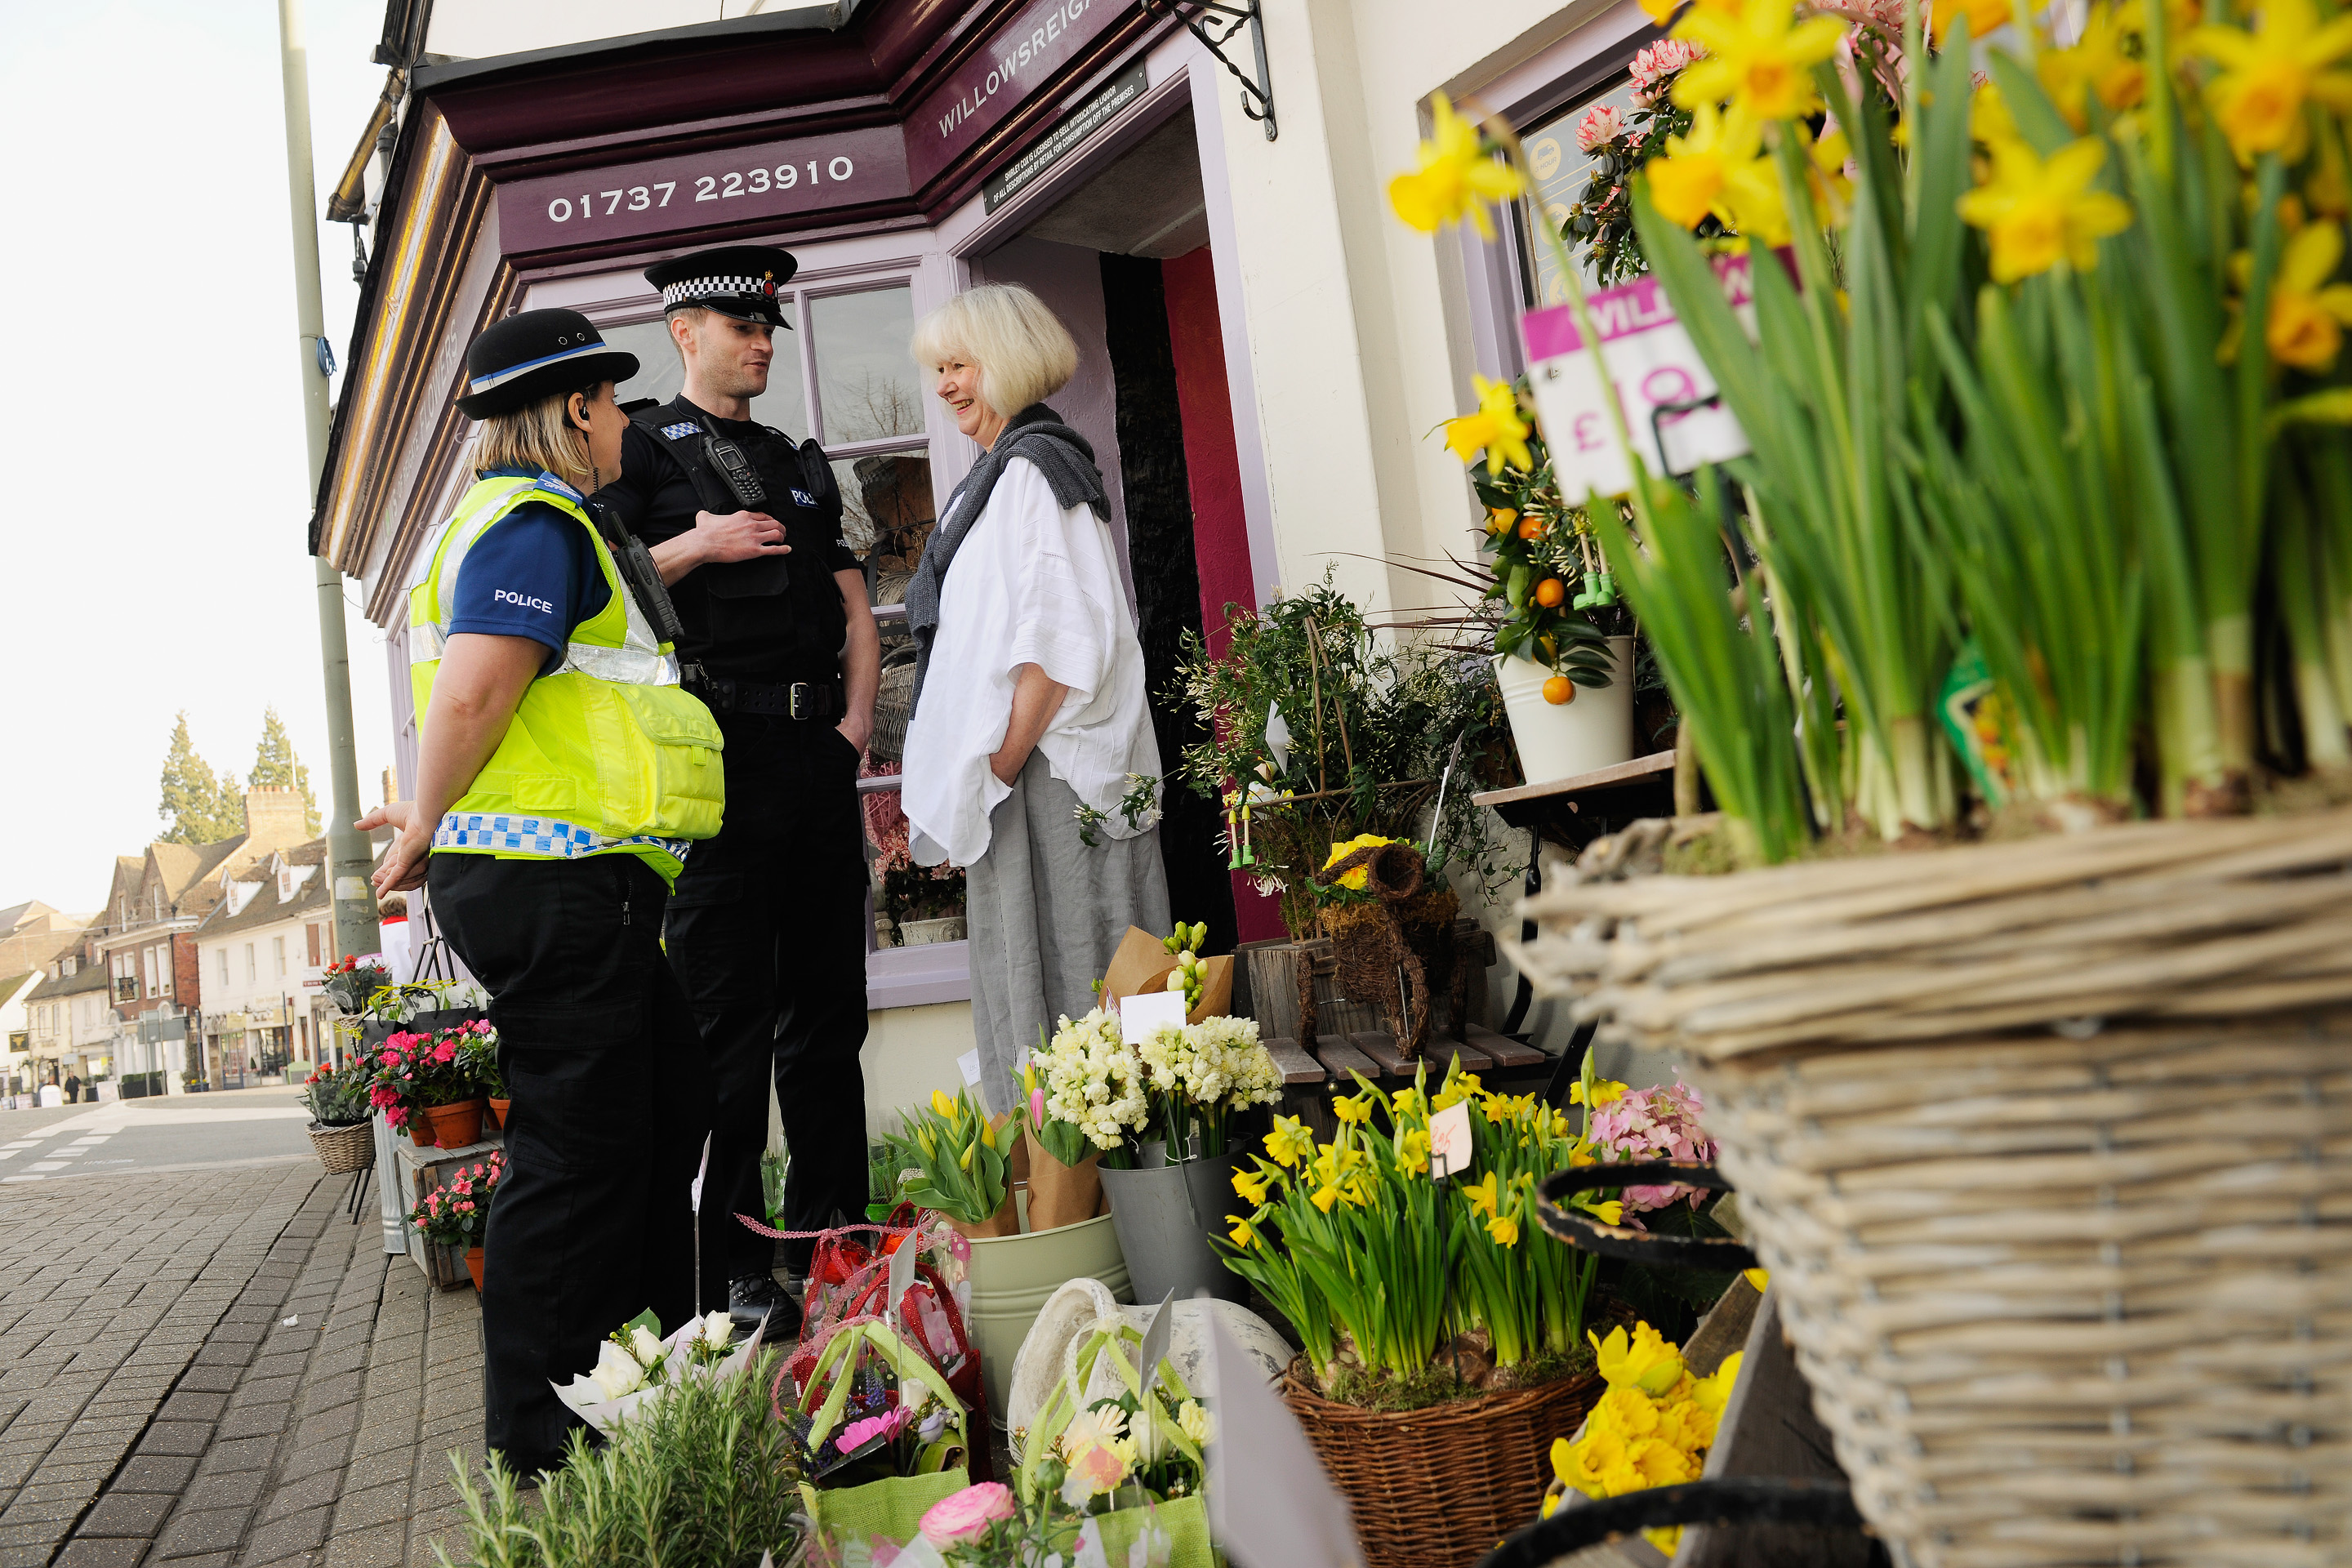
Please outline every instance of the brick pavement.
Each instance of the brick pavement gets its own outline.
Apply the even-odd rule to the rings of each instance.
[[[361,1568],[433,1564],[435,1542],[454,1547],[458,1509],[447,1456],[453,1449],[478,1462],[481,1420],[478,1308],[471,1290],[434,1291],[409,1260],[383,1257],[372,1216],[354,1228],[339,1211],[343,1184],[308,1169],[223,1172],[191,1213],[185,1178],[82,1178],[44,1188],[42,1215],[10,1198],[0,1219],[0,1343],[23,1348],[26,1331],[56,1325],[0,1377],[0,1567],[54,1563],[67,1568],[300,1563]],[[102,1321],[75,1308],[126,1277],[142,1280],[129,1303]],[[170,1223],[134,1220],[131,1210],[171,1214]]]

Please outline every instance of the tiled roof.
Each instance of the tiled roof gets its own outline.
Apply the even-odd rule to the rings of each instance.
[[[28,1000],[46,1000],[79,994],[93,990],[108,990],[108,977],[103,965],[85,963],[79,966],[75,974],[60,979],[53,976],[44,979],[28,996]]]
[[[293,898],[282,903],[278,900],[275,876],[268,870],[272,857],[266,854],[236,881],[260,881],[262,885],[238,912],[231,916],[229,900],[221,897],[197,931],[199,941],[207,941],[290,920],[315,916],[331,909],[326,842],[323,837],[279,852],[289,865],[320,867],[296,889]]]

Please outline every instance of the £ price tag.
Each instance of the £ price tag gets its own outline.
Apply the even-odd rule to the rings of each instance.
[[[1749,443],[1736,418],[1714,398],[1717,385],[1654,276],[1589,296],[1588,303],[1608,372],[1622,405],[1633,444],[1651,476],[1682,473],[1748,452]],[[1521,324],[1538,410],[1561,493],[1570,500],[1624,494],[1632,488],[1632,469],[1615,431],[1601,377],[1570,307],[1559,306],[1526,314]],[[1743,327],[1755,333],[1749,256],[1716,258],[1715,269]]]

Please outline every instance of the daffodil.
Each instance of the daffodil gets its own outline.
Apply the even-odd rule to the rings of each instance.
[[[1997,85],[1989,82],[1974,91],[1969,101],[1969,125],[1971,140],[1989,148],[2021,139],[2013,116]]]
[[[1515,1247],[1519,1238],[1519,1227],[1516,1217],[1508,1215],[1496,1215],[1487,1222],[1486,1229],[1494,1241],[1506,1247]]]
[[[1255,1206],[1263,1206],[1267,1201],[1268,1178],[1265,1173],[1236,1169],[1231,1181],[1238,1195]]]
[[[1297,1117],[1278,1117],[1264,1140],[1268,1154],[1280,1165],[1286,1168],[1295,1167],[1313,1153],[1315,1146],[1313,1134]]]
[[[1713,1417],[1719,1418],[1737,1379],[1742,1358],[1742,1352],[1735,1352],[1726,1357],[1711,1376],[1695,1381],[1691,1393],[1693,1402]]]
[[[2334,364],[2341,346],[2343,326],[2352,324],[2352,283],[2330,282],[2345,249],[2343,228],[2331,221],[2306,225],[2288,241],[2273,283],[2265,338],[2271,355],[2282,363],[2314,372],[2326,372]]]
[[[1768,1289],[1769,1280],[1769,1271],[1761,1268],[1751,1268],[1742,1271],[1742,1276],[1759,1295]]]
[[[1461,1189],[1475,1211],[1490,1219],[1496,1215],[1498,1204],[1497,1177],[1495,1172],[1489,1171],[1481,1182],[1470,1184]]]
[[[1473,381],[1481,404],[1477,411],[1445,422],[1445,443],[1466,465],[1482,447],[1489,475],[1499,475],[1507,466],[1526,472],[1534,467],[1527,438],[1531,429],[1518,409],[1517,392],[1509,383],[1496,382],[1474,374]],[[1341,879],[1342,884],[1361,889],[1368,868],[1360,866]]]
[[[1589,1104],[1595,1109],[1615,1103],[1628,1092],[1628,1085],[1616,1080],[1596,1079],[1591,1087],[1589,1100],[1585,1084],[1580,1081],[1571,1085],[1570,1099],[1572,1104]]]
[[[1791,0],[1744,0],[1736,9],[1697,6],[1674,29],[1672,37],[1702,45],[1708,55],[1686,68],[1673,87],[1674,102],[1690,110],[1728,100],[1734,110],[1759,122],[1793,119],[1809,111],[1815,100],[1810,68],[1832,58],[1844,35],[1847,22],[1837,16],[1815,16],[1796,22]]]
[[[2088,129],[2087,100],[2094,95],[2108,110],[2120,110],[2142,101],[2147,75],[2141,60],[2125,52],[2127,29],[2120,9],[2105,4],[2092,6],[2085,17],[2081,36],[2073,47],[2042,51],[2035,61],[2037,72],[2051,98],[2078,132]]]
[[[1964,16],[1968,20],[1970,39],[1980,40],[2012,19],[2011,0],[1935,0],[1930,27],[1934,38],[1940,47],[1953,24]]]
[[[1457,1072],[1447,1079],[1432,1102],[1433,1110],[1444,1110],[1455,1104],[1475,1099],[1484,1092],[1480,1079],[1474,1073]]]
[[[2061,148],[2045,162],[2021,140],[1993,142],[1991,179],[1958,198],[1958,213],[1970,225],[1988,230],[1993,279],[2004,284],[2047,271],[2063,260],[2085,272],[2097,265],[2097,239],[2124,230],[2133,219],[2129,205],[2114,194],[2091,188],[2106,155],[2103,142],[2088,137]]]
[[[1333,1104],[1334,1115],[1340,1122],[1349,1124],[1367,1124],[1372,1112],[1373,1098],[1368,1091],[1354,1096],[1335,1098]]]
[[[1310,1194],[1310,1200],[1318,1210],[1328,1215],[1342,1195],[1340,1188],[1335,1184],[1326,1182]]]
[[[1574,1205],[1592,1215],[1605,1224],[1613,1226],[1622,1225],[1623,1203],[1620,1198],[1597,1202],[1577,1202]]]
[[[1711,212],[1732,231],[1769,245],[1786,244],[1790,233],[1778,176],[1769,155],[1761,151],[1761,128],[1740,110],[1719,111],[1711,102],[1696,109],[1689,134],[1667,137],[1665,154],[1645,166],[1652,199],[1663,216],[1685,228],[1694,227]]]
[[[1428,1168],[1431,1157],[1431,1140],[1429,1132],[1422,1128],[1406,1131],[1399,1139],[1396,1156],[1398,1168],[1407,1175],[1417,1175]]]
[[[1588,1331],[1588,1338],[1595,1346],[1597,1369],[1612,1391],[1622,1388],[1636,1389],[1653,1396],[1663,1394],[1675,1386],[1685,1373],[1679,1348],[1664,1341],[1657,1331],[1645,1322],[1640,1322],[1630,1339],[1622,1326],[1613,1329],[1604,1341]]]
[[[2263,0],[2258,26],[2252,32],[2221,24],[2195,27],[2185,39],[2188,52],[2218,61],[2224,70],[2207,89],[2219,124],[2242,160],[2264,153],[2280,151],[2291,163],[2299,159],[2309,135],[2303,107],[2313,97],[2343,113],[2352,112],[2352,70],[2330,68],[2352,51],[2352,15],[2339,15],[2322,25],[2313,0]]]
[[[1252,1222],[1244,1216],[1230,1214],[1224,1217],[1233,1225],[1228,1237],[1234,1246],[1245,1248],[1256,1245],[1258,1239]]]
[[[1421,145],[1419,170],[1392,178],[1388,190],[1391,205],[1400,218],[1416,229],[1430,233],[1449,223],[1459,223],[1466,214],[1483,238],[1493,239],[1495,232],[1486,209],[1487,205],[1512,200],[1525,192],[1526,183],[1519,172],[1482,146],[1475,127],[1457,116],[1443,92],[1432,95],[1433,138]]]

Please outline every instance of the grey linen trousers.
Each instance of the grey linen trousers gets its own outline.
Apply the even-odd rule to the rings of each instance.
[[[1091,848],[1080,839],[1075,791],[1052,774],[1043,752],[1033,751],[1012,791],[992,812],[990,847],[967,871],[967,915],[982,1100],[992,1114],[1010,1110],[1018,1100],[1011,1073],[1021,1049],[1037,1047],[1041,1026],[1049,1035],[1062,1016],[1080,1017],[1097,1004],[1089,984],[1102,975],[1129,924],[1160,935],[1171,929],[1169,899],[1156,828],[1122,839],[1098,827]]]

